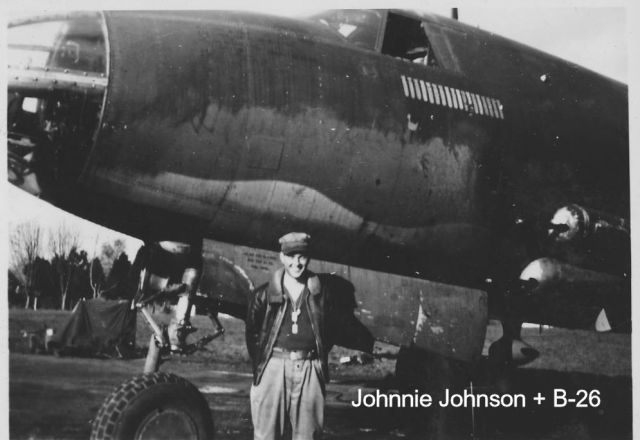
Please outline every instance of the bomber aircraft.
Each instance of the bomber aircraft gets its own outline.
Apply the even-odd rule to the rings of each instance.
[[[166,291],[173,273],[188,308],[203,301],[214,319],[217,311],[242,318],[253,288],[264,282],[275,261],[277,238],[297,229],[313,236],[316,271],[330,273],[336,283],[348,287],[346,306],[364,328],[362,337],[337,342],[356,349],[367,337],[404,347],[397,366],[426,362],[472,364],[480,357],[488,316],[501,319],[505,335],[489,349],[496,366],[530,361],[538,353],[519,338],[522,322],[622,332],[630,332],[629,160],[627,86],[581,67],[504,38],[437,15],[391,10],[338,10],[297,19],[228,11],[186,11],[84,12],[21,19],[10,23],[8,71],[8,175],[11,183],[71,213],[144,240],[148,252],[137,259],[142,297],[156,280],[156,291]],[[206,437],[211,427],[193,427],[186,410],[148,421],[137,433],[170,428]],[[96,426],[93,438],[119,438],[113,431],[130,429],[123,420],[117,427]],[[154,266],[151,249],[165,254],[164,263]],[[103,407],[101,418],[112,420],[118,416]],[[170,381],[167,375],[157,375],[154,384]]]

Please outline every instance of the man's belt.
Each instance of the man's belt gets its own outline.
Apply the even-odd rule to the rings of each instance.
[[[279,347],[274,347],[272,356],[276,358],[287,359],[295,361],[300,360],[311,360],[317,358],[317,354],[316,350],[297,350],[291,351],[283,349]]]

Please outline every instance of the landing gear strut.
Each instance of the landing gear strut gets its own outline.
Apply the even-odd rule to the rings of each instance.
[[[217,316],[218,304],[213,298],[196,296],[202,268],[201,247],[196,247],[198,255],[194,255],[194,249],[181,243],[170,243],[145,249],[136,259],[141,266],[138,290],[133,305],[140,310],[152,330],[143,374],[124,383],[107,397],[92,424],[91,440],[127,440],[186,439],[201,440],[213,438],[213,422],[207,402],[194,385],[179,376],[158,371],[163,359],[163,355],[171,353],[190,354],[202,348],[209,342],[225,332]],[[189,319],[194,304],[206,311],[214,326],[214,332],[191,344],[186,343],[187,336],[195,330],[191,325]],[[147,306],[160,301],[177,302],[176,312],[168,329],[157,324]]]

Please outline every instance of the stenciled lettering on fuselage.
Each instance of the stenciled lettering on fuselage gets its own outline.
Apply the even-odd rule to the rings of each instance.
[[[437,105],[499,119],[504,119],[503,106],[499,99],[493,98],[439,84],[432,83],[422,80],[401,75],[402,86],[406,97]]]

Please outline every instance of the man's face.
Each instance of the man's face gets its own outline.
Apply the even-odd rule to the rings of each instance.
[[[280,253],[280,257],[281,261],[284,266],[286,273],[290,276],[295,279],[300,279],[305,272],[309,263],[309,257],[306,255],[298,253],[290,255],[287,255],[283,253]]]

